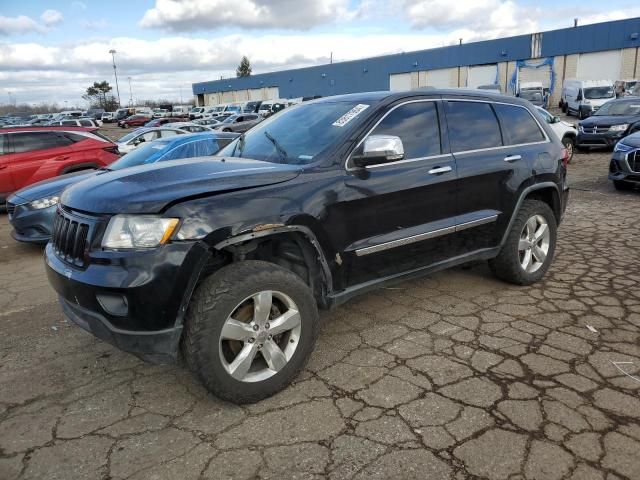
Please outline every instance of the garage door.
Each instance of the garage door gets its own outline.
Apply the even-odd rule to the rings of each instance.
[[[248,89],[249,96],[249,100],[253,101],[257,101],[262,100],[262,90],[260,89],[250,89],[249,91]]]
[[[498,69],[497,64],[493,64],[489,65],[485,65],[468,67],[467,87],[472,88],[476,88],[483,85],[491,85],[497,83],[497,75]]]
[[[621,62],[621,51],[610,51],[608,52],[601,52],[585,54],[581,54],[578,59],[577,78],[583,80],[610,80],[614,81],[620,78]]]
[[[452,76],[451,69],[440,69],[434,70],[427,71],[426,85],[438,88],[446,88],[451,87],[451,80]]]
[[[402,91],[411,90],[412,80],[411,73],[403,73],[401,74],[393,74],[389,76],[390,84],[390,91]]]
[[[264,100],[275,100],[280,98],[279,93],[279,88],[277,87],[268,87],[266,90],[266,99]]]
[[[541,82],[544,88],[551,88],[551,65],[544,65],[540,62],[541,66],[537,67],[533,66],[520,66],[518,79],[520,84],[526,82]],[[533,62],[528,62],[529,65]]]

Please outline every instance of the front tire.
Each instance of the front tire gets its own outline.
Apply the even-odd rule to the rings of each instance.
[[[539,200],[527,199],[523,203],[519,211],[508,235],[506,241],[497,257],[489,261],[490,268],[497,277],[507,282],[519,285],[530,285],[540,280],[546,273],[553,259],[556,245],[557,233],[557,226],[555,216],[549,205]]]
[[[261,261],[244,261],[223,267],[202,282],[193,295],[186,316],[182,344],[182,349],[187,365],[216,396],[234,403],[252,403],[270,396],[288,386],[307,362],[313,350],[319,331],[319,322],[316,302],[308,286],[295,274],[277,265]]]
[[[566,136],[562,139],[562,142],[568,153],[568,159],[567,163],[571,163],[573,157],[575,146],[575,141],[572,137]]]

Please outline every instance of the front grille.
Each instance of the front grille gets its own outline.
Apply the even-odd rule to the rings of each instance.
[[[583,132],[589,134],[607,133],[610,129],[610,126],[586,126],[584,127],[583,128]]]
[[[640,159],[639,150],[635,150],[633,151],[628,153],[627,156],[627,160],[629,167],[632,172],[640,173]]]
[[[9,202],[7,202],[6,205],[7,212],[8,214],[8,218],[11,219],[15,212],[15,205]]]
[[[88,249],[89,225],[73,218],[60,210],[57,210],[54,221],[52,239],[53,248],[56,254],[64,261],[77,266],[84,266],[86,262],[86,253]]]

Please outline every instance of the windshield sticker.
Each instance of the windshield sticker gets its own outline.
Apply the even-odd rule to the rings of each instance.
[[[299,155],[299,159],[306,160],[310,160],[314,157],[311,155]]]
[[[332,124],[333,126],[342,127],[348,123],[365,110],[369,107],[369,105],[363,104],[358,104]]]

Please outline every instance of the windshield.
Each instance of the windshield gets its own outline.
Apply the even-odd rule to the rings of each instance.
[[[227,117],[221,122],[224,123],[232,123],[236,120],[237,116],[238,115],[234,115]]]
[[[640,115],[640,101],[634,102],[625,102],[608,102],[598,109],[598,111],[594,114],[597,116],[621,116]]]
[[[144,130],[140,129],[137,129],[117,140],[117,143],[126,143],[139,135]]]
[[[260,123],[223,149],[218,155],[230,157],[247,157],[274,163],[297,164],[307,164],[315,160],[318,155],[336,142],[351,129],[347,128],[358,123],[353,120],[370,106],[351,102],[324,102],[316,104],[304,104],[292,107]]]
[[[125,155],[118,160],[112,163],[108,167],[109,170],[118,170],[130,167],[142,165],[148,162],[153,155],[155,157],[151,160],[157,160],[157,156],[155,155],[166,148],[169,142],[155,141],[140,146],[131,152]]]
[[[520,94],[520,97],[527,100],[532,101],[537,101],[539,102],[543,100],[542,94],[538,91],[523,90]]]
[[[583,89],[585,99],[599,99],[612,98],[615,96],[613,87],[605,86],[607,87],[592,87]]]

